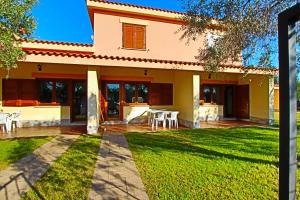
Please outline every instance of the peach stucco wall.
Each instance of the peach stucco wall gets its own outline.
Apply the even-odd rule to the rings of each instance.
[[[132,57],[153,58],[158,59],[173,60],[192,61],[196,61],[195,56],[197,55],[199,47],[204,45],[203,37],[191,42],[187,44],[187,40],[180,40],[182,33],[176,33],[182,25],[160,22],[156,21],[144,20],[146,25],[146,51],[134,50],[130,50],[122,49],[122,22],[121,17],[117,16],[100,14],[101,13],[95,13],[94,24],[94,41],[96,54],[111,55],[116,55]]]

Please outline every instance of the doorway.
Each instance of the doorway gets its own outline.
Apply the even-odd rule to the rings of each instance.
[[[72,107],[71,111],[72,115],[72,121],[86,121],[87,117],[87,85],[86,81],[81,80],[79,81],[75,80],[77,81],[73,81],[72,88]]]

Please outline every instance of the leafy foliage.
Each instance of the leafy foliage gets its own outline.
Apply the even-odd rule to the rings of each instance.
[[[218,25],[218,29],[212,33],[218,35],[214,40],[214,45],[207,45],[199,50],[199,54],[197,58],[205,63],[206,70],[215,71],[219,70],[221,64],[231,62],[240,61],[242,56],[244,61],[255,58],[259,61],[257,66],[270,67],[271,65],[270,56],[277,51],[277,15],[286,8],[296,3],[296,0],[183,0],[187,14],[183,19],[188,23],[181,28],[184,32],[181,38],[195,39],[199,36],[207,33],[207,27],[214,25]],[[256,53],[259,53],[258,58]]]
[[[9,70],[17,67],[17,61],[24,58],[25,54],[20,47],[20,39],[28,39],[31,35],[36,26],[34,18],[32,17],[31,10],[33,6],[38,0],[0,0],[0,67]]]

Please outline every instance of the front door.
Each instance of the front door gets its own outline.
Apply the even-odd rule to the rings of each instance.
[[[86,81],[73,81],[72,88],[72,94],[73,92],[72,99],[72,121],[86,121],[87,117],[87,86]]]
[[[236,114],[238,118],[248,119],[249,117],[249,85],[238,85],[236,88]]]
[[[118,83],[107,83],[106,86],[106,92],[107,110],[107,119],[110,120],[119,120],[120,118],[120,84]]]

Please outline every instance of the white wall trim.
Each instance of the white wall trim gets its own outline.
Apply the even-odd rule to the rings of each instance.
[[[124,17],[120,17],[120,23],[125,23],[132,24],[141,25],[148,26],[149,24],[149,22],[144,20],[137,19]]]

